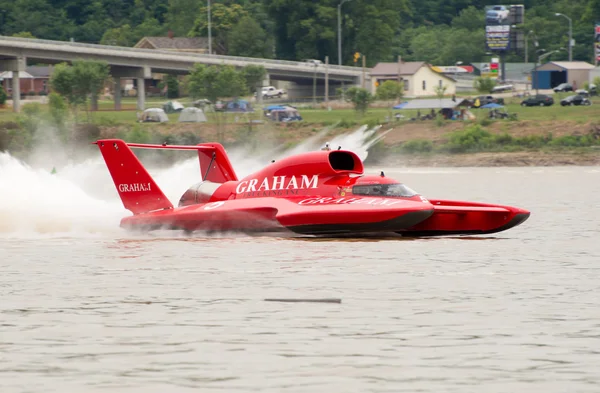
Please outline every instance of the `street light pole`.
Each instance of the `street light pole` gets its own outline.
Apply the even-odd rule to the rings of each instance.
[[[212,45],[211,26],[211,0],[207,0],[208,21],[208,53],[212,55]]]
[[[525,62],[527,65],[528,61],[528,46],[529,34],[533,33],[534,34],[535,34],[533,30],[531,30],[526,34],[525,47]],[[537,38],[534,44],[537,48],[538,45]]]
[[[341,0],[337,7],[338,19],[338,65],[342,65],[342,48],[341,29],[341,6],[346,2],[352,0]]]
[[[555,13],[556,16],[562,16],[566,18],[568,20],[569,24],[569,40],[568,44],[569,56],[569,61],[572,61],[572,19],[567,16],[561,13]]]

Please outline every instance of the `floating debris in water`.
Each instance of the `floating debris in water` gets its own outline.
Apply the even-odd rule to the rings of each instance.
[[[331,298],[327,298],[329,299],[263,299],[266,301],[287,302],[302,302],[321,303],[341,303],[341,299]]]

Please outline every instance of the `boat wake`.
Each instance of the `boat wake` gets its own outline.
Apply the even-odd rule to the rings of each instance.
[[[64,157],[60,151],[52,154],[37,155],[31,163],[21,161],[7,153],[0,153],[0,238],[52,236],[87,237],[92,236],[128,236],[119,226],[120,219],[130,214],[122,205],[105,164],[100,154],[84,161],[68,162],[62,165],[55,163],[56,157]],[[263,167],[270,162],[289,155],[318,149],[322,146],[328,130],[323,131],[291,149],[281,148],[269,151],[250,153],[241,149],[228,151],[232,163],[239,177],[245,176]],[[170,201],[176,205],[181,195],[190,185],[199,180],[200,174],[197,157],[177,162],[169,167],[153,167],[150,163],[147,168]],[[356,131],[327,140],[332,148],[340,146],[344,149],[353,151],[364,160],[368,154],[368,149],[382,137],[382,133],[375,134],[377,130],[361,127]],[[50,173],[56,167],[56,173]]]

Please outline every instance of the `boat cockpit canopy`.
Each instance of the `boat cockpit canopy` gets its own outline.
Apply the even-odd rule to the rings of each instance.
[[[352,191],[353,195],[378,196],[391,197],[395,197],[410,198],[419,194],[407,186],[398,182],[397,184],[369,184],[357,185],[353,186]]]

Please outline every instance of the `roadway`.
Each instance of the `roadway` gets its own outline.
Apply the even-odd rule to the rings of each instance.
[[[249,65],[262,65],[267,71],[269,79],[294,82],[300,85],[312,85],[314,79],[322,86],[327,78],[333,89],[341,84],[354,85],[362,85],[363,70],[358,67],[331,65],[314,65],[309,63],[279,60],[189,53],[89,44],[70,42],[0,36],[0,71],[13,71],[13,86],[19,96],[19,72],[24,71],[28,61],[46,64],[53,64],[81,59],[106,61],[110,66],[111,74],[118,84],[121,78],[138,79],[138,86],[142,86],[138,99],[138,109],[144,109],[144,79],[148,79],[155,73],[188,74],[195,64],[219,65],[224,64],[240,68]],[[120,105],[120,96],[116,93],[115,104],[117,110]],[[19,111],[19,98],[16,98],[14,108]],[[371,69],[365,69],[365,79],[369,77]]]

